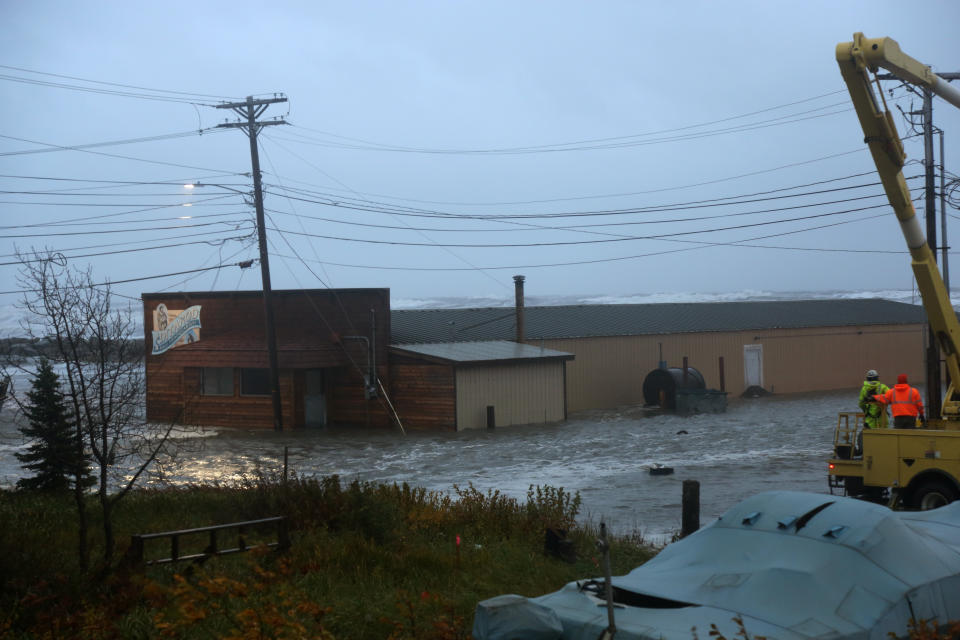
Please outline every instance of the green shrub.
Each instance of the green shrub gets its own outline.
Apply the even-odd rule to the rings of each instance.
[[[13,527],[0,527],[0,638],[144,638],[277,637],[410,638],[457,639],[467,637],[477,601],[504,593],[542,595],[572,580],[601,574],[593,527],[575,523],[580,497],[554,487],[531,487],[524,501],[497,492],[455,487],[450,495],[407,485],[343,481],[339,477],[292,478],[285,484],[277,478],[256,475],[238,482],[133,491],[115,513],[120,552],[131,534],[167,531],[283,515],[290,523],[292,547],[287,554],[263,551],[212,558],[202,563],[149,566],[141,570],[81,573],[72,557],[75,553],[74,509],[52,497],[0,491],[0,518]],[[573,565],[546,556],[542,551],[544,526],[567,528],[580,553]],[[623,537],[612,539],[613,571],[623,574],[649,558],[653,551]],[[168,554],[163,541],[153,541],[152,558]]]

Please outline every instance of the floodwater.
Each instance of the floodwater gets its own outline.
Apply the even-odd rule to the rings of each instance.
[[[745,497],[765,490],[782,489],[827,493],[826,460],[830,455],[837,411],[855,411],[857,391],[732,399],[726,413],[688,417],[649,414],[640,407],[578,413],[562,424],[450,433],[392,432],[324,429],[282,433],[220,429],[190,429],[175,465],[168,469],[167,482],[179,483],[237,479],[245,474],[280,472],[286,447],[290,470],[304,476],[337,474],[346,479],[405,483],[445,492],[471,483],[481,491],[492,489],[523,499],[530,485],[549,485],[582,494],[581,519],[604,520],[619,533],[638,531],[651,540],[662,540],[681,527],[681,481],[691,478],[700,481],[701,523],[706,524]],[[12,486],[21,472],[13,453],[24,446],[7,407],[0,422],[0,486]],[[658,463],[675,468],[674,475],[650,476],[648,467]]]

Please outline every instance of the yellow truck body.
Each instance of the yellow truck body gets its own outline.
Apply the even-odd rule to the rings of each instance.
[[[841,489],[849,495],[857,495],[911,508],[922,509],[934,508],[960,498],[960,430],[955,428],[956,422],[930,421],[928,428],[914,429],[862,429],[862,414],[840,414],[834,445],[834,457],[827,463],[831,489]],[[858,454],[856,442],[862,432],[862,454]]]

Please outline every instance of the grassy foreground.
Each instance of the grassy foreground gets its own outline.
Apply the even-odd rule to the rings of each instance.
[[[329,477],[320,479],[295,479],[285,484],[262,478],[233,486],[200,486],[137,491],[119,504],[115,522],[121,556],[132,534],[183,529],[281,515],[289,518],[292,547],[286,554],[259,548],[247,553],[133,570],[121,565],[80,573],[76,557],[75,507],[71,499],[0,490],[0,638],[248,638],[449,639],[468,638],[477,601],[504,593],[539,595],[556,590],[569,580],[602,575],[595,547],[596,530],[574,524],[580,497],[552,487],[532,487],[525,501],[467,488],[454,488],[454,498],[406,486],[348,483]],[[613,574],[623,574],[647,560],[655,552],[638,538],[612,539]],[[573,564],[543,554],[545,527],[568,529],[579,557]],[[97,511],[90,503],[93,560],[99,556]],[[169,556],[169,544],[157,542],[147,547],[147,557]],[[206,539],[200,538],[190,547],[185,540],[181,554],[202,550]],[[256,535],[249,533],[247,544],[256,545]]]

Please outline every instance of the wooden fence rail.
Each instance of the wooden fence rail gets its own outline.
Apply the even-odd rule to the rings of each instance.
[[[286,517],[279,516],[255,520],[166,532],[131,535],[130,560],[137,564],[163,564],[183,561],[204,559],[216,555],[223,555],[247,551],[254,547],[247,544],[244,535],[251,528],[273,525],[276,527],[277,541],[267,543],[267,547],[285,550],[290,549],[290,540]],[[156,539],[170,538],[170,557],[144,561],[145,542]],[[180,555],[180,539],[186,536],[192,536],[208,534],[208,546],[200,553]],[[236,529],[236,546],[221,549],[217,533],[231,529]]]

